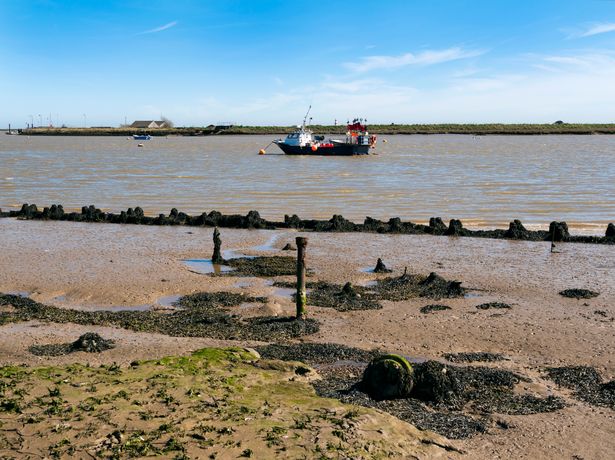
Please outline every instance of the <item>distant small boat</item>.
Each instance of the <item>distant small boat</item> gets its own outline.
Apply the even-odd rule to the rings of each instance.
[[[133,135],[132,136],[133,140],[150,140],[151,138],[152,137],[148,134],[143,134],[141,135],[135,134]]]

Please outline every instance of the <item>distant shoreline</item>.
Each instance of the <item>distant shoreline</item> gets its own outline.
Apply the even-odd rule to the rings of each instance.
[[[571,124],[564,123],[560,124],[403,124],[369,125],[369,130],[376,134],[389,135],[393,134],[420,135],[442,134],[479,135],[552,135],[556,134],[567,135],[615,134],[615,124]],[[149,134],[153,136],[199,136],[222,135],[253,135],[257,134],[282,135],[292,132],[296,126],[239,126],[221,127],[210,126],[206,127],[185,127],[150,129],[120,128],[41,128],[23,129],[18,132],[23,135],[74,136],[130,136],[134,134]],[[310,127],[315,133],[344,134],[347,129],[344,125],[314,125]]]

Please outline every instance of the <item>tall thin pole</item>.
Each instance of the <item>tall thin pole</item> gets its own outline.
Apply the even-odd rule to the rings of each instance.
[[[296,237],[297,251],[297,281],[296,304],[296,319],[304,319],[306,315],[306,306],[307,302],[306,291],[306,269],[305,258],[306,254],[305,252],[308,241],[306,237]]]

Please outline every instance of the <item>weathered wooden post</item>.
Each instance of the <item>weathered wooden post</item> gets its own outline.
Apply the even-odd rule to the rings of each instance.
[[[214,249],[212,257],[212,263],[217,264],[221,264],[223,261],[223,257],[222,259],[220,248],[221,250],[221,244],[220,233],[217,227],[216,227],[213,234]]]
[[[306,294],[306,283],[305,278],[306,274],[305,251],[308,240],[304,237],[296,237],[297,253],[297,282],[296,305],[296,319],[304,319],[306,314],[306,305],[307,301]]]

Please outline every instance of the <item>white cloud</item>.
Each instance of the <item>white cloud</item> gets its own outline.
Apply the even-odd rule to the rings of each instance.
[[[484,51],[474,50],[467,50],[457,47],[441,50],[429,50],[418,53],[408,53],[397,56],[388,56],[384,55],[363,57],[359,62],[348,62],[344,64],[345,67],[356,72],[365,72],[377,69],[393,69],[408,66],[426,66],[435,64],[478,56],[484,53]]]
[[[162,26],[152,29],[141,32],[140,31],[137,35],[149,34],[156,33],[169,29],[177,25],[179,21],[173,21],[171,22],[166,24]]]
[[[599,24],[595,24],[579,34],[578,37],[587,37],[605,33],[614,32],[615,30],[615,23],[601,23]]]
[[[448,72],[436,81],[425,83],[420,79],[412,82],[389,75],[372,78],[357,78],[353,75],[341,76],[326,75],[309,86],[285,86],[284,91],[274,90],[268,95],[254,90],[249,96],[241,95],[202,94],[202,99],[180,101],[173,111],[164,106],[164,112],[177,123],[200,124],[228,119],[242,124],[277,124],[286,125],[300,122],[307,107],[311,104],[315,124],[327,124],[364,116],[372,123],[437,123],[540,122],[549,123],[560,119],[569,122],[609,122],[615,120],[615,91],[610,91],[615,80],[615,52],[592,50],[587,52],[555,55],[523,55],[516,59],[514,70],[499,71],[483,67],[479,73],[465,72]]]

